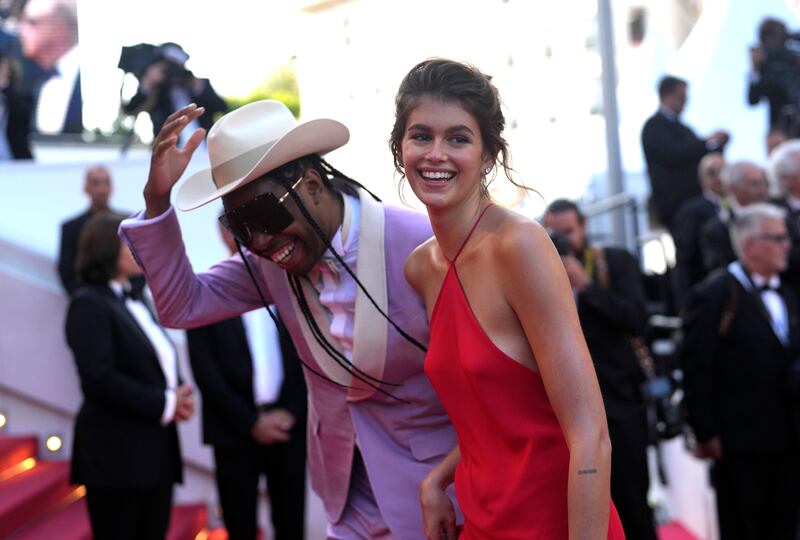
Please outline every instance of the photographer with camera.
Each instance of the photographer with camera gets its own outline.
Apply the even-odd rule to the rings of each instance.
[[[152,63],[145,68],[139,79],[138,91],[123,108],[126,113],[135,115],[144,110],[151,116],[154,137],[160,131],[169,115],[191,103],[197,104],[198,108],[202,107],[206,110],[197,120],[197,126],[190,126],[185,132],[192,133],[194,128],[201,127],[208,131],[213,123],[215,113],[228,111],[226,103],[213,89],[208,79],[198,78],[184,66],[189,57],[180,46],[174,43],[164,43],[157,49]]]
[[[785,270],[791,243],[782,209],[765,203],[756,203],[741,209],[729,226],[737,260],[711,276],[692,290],[684,325],[685,336],[681,353],[688,420],[697,442],[694,452],[697,457],[712,459],[711,482],[716,492],[720,536],[722,540],[795,539],[798,517],[800,462],[798,444],[796,398],[790,396],[792,376],[796,371],[800,348],[799,303],[794,291],[781,280],[780,273]]]
[[[630,338],[643,335],[646,318],[644,289],[637,261],[628,251],[619,248],[590,246],[587,241],[585,218],[574,202],[558,198],[547,207],[543,221],[562,259],[575,296],[581,325],[596,371],[604,401],[612,446],[611,495],[616,506],[627,538],[656,540],[652,511],[647,502],[649,479],[647,463],[648,427],[640,386],[645,381]]]
[[[784,22],[774,18],[765,18],[759,26],[759,44],[750,48],[751,69],[748,88],[748,103],[755,106],[763,99],[767,99],[769,106],[769,126],[781,128],[790,138],[800,136],[800,49],[797,35],[789,33]]]

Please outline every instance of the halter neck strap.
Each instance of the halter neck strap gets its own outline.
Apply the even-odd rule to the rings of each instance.
[[[494,203],[491,203],[483,209],[473,225],[472,226],[468,234],[462,243],[452,261],[445,256],[445,257],[451,265],[453,265],[461,253],[479,224],[482,218],[488,209],[492,206],[494,206]]]

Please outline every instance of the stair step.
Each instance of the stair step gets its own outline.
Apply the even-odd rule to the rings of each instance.
[[[200,532],[204,530],[208,516],[206,503],[197,503],[195,504],[183,504],[173,506],[169,530],[166,539],[169,540],[193,540]]]
[[[58,509],[44,516],[38,521],[13,536],[12,540],[49,540],[58,538],[60,540],[92,540],[92,535],[87,512],[85,498],[81,497],[77,500]]]
[[[658,527],[658,536],[659,540],[699,540],[696,536],[689,532],[680,522],[673,521]]]
[[[19,474],[0,483],[0,538],[4,538],[13,531],[21,528],[57,505],[78,488],[69,484],[69,463],[58,461],[40,461],[35,467]]]
[[[7,436],[2,436],[0,439],[0,479],[11,474],[15,473],[14,469],[27,459],[36,458],[38,454],[37,438],[33,437]]]

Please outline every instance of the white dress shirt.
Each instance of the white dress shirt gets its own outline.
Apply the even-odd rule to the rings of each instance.
[[[162,328],[157,324],[148,308],[140,301],[125,297],[125,291],[123,285],[116,281],[110,281],[109,286],[116,295],[124,299],[125,305],[148,339],[156,352],[158,360],[166,381],[165,397],[166,397],[165,405],[161,420],[161,425],[168,425],[174,418],[177,398],[175,392],[178,383],[177,374],[177,355],[173,345]]]
[[[740,282],[746,290],[753,291],[753,287],[760,291],[760,296],[770,318],[770,323],[776,335],[785,346],[789,341],[788,328],[788,313],[784,300],[777,291],[781,284],[780,276],[776,275],[766,278],[756,273],[751,273],[752,283],[748,278],[740,262],[734,262],[728,267],[731,272]],[[766,285],[770,286],[768,289],[760,290]]]
[[[264,308],[251,311],[246,313],[242,316],[252,360],[253,376],[253,393],[256,405],[266,405],[276,402],[279,397],[284,378],[279,332],[277,328]]]
[[[352,361],[355,314],[355,304],[357,293],[357,285],[354,279],[341,265],[328,249],[309,274],[310,281],[319,293],[320,302],[325,309],[330,322],[330,333],[341,345],[345,357]],[[343,223],[332,239],[331,245],[342,257],[353,273],[357,272],[358,240],[360,225],[360,201],[355,197],[343,194],[344,204]]]
[[[76,46],[58,60],[56,67],[57,73],[52,76],[42,85],[37,102],[35,114],[35,126],[39,133],[48,134],[58,134],[63,131],[66,115],[79,69],[79,60],[78,47]]]

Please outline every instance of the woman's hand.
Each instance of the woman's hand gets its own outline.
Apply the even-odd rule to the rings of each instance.
[[[177,143],[181,133],[190,122],[200,117],[204,113],[204,108],[191,104],[170,115],[154,141],[148,180],[144,190],[144,195],[146,206],[146,218],[152,218],[162,214],[169,208],[171,191],[185,170],[194,152],[202,141],[206,131],[198,128],[188,140],[182,149],[177,147]]]
[[[420,489],[420,502],[422,510],[424,530],[427,540],[456,540],[458,535],[454,508],[452,502],[443,489],[428,477],[422,483]]]

